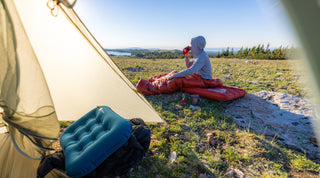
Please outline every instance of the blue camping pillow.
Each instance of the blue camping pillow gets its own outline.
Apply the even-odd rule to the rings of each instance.
[[[81,177],[91,172],[113,153],[124,144],[125,144],[131,135],[132,131],[131,123],[112,111],[109,107],[102,106],[92,110],[81,118],[69,126],[62,134],[60,138],[60,144],[64,152],[65,156],[66,171],[67,175],[74,177]]]

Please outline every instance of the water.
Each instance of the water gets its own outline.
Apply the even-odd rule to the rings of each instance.
[[[126,52],[112,51],[107,51],[108,54],[112,56],[131,56],[131,53],[130,52]]]

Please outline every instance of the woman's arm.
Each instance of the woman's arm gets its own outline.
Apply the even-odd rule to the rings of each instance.
[[[194,74],[195,73],[201,69],[205,64],[203,59],[202,58],[198,58],[197,60],[196,58],[196,61],[191,67],[184,70],[180,72],[173,75],[174,78],[179,77],[183,77]]]
[[[193,65],[194,61],[190,61],[189,57],[187,54],[185,57],[185,64],[187,68],[189,68]]]

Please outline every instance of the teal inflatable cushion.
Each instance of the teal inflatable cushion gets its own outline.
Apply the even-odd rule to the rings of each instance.
[[[69,126],[62,134],[60,138],[60,144],[65,155],[65,163],[67,175],[73,177],[80,177],[86,175],[91,172],[103,162],[107,158],[118,149],[125,144],[131,135],[132,131],[131,123],[112,111],[109,107],[102,106],[92,110],[81,118]]]

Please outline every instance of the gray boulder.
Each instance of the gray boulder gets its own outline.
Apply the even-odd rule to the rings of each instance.
[[[233,118],[235,123],[242,128],[249,129],[259,134],[263,134],[267,137],[275,138],[282,144],[289,148],[306,154],[307,157],[311,159],[319,162],[320,156],[317,140],[313,131],[313,123],[315,118],[312,103],[307,100],[296,96],[283,93],[264,91],[248,94],[239,100],[235,100],[229,103],[225,104],[225,113]]]

